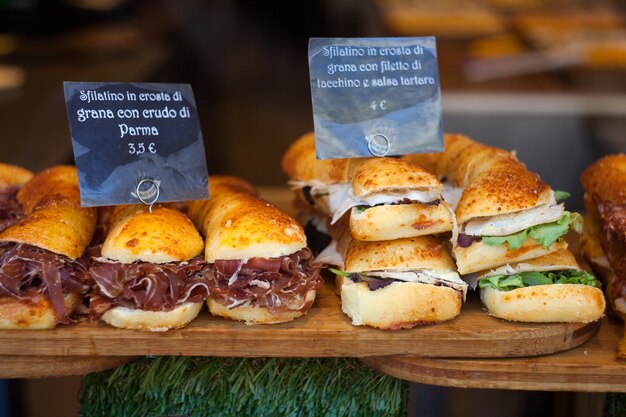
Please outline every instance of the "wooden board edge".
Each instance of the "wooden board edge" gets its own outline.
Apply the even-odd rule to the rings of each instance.
[[[55,377],[78,376],[90,373],[109,369],[120,366],[136,358],[136,356],[34,356],[3,355],[0,358],[0,378],[5,379],[30,378],[42,378]]]

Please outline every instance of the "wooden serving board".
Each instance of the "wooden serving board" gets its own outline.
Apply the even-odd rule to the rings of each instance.
[[[611,323],[606,317],[597,335],[587,343],[577,348],[547,356],[522,358],[494,359],[434,359],[399,356],[361,359],[365,364],[375,369],[398,378],[426,384],[466,388],[566,391],[607,392],[626,392],[626,360],[617,358],[616,347],[623,334],[624,326],[623,322]]]
[[[4,330],[0,332],[0,355],[84,356],[183,355],[257,357],[357,357],[403,355],[445,358],[495,358],[543,355],[570,349],[584,343],[596,333],[599,324],[526,324],[512,323],[489,317],[483,310],[477,297],[472,295],[464,306],[460,316],[451,321],[429,326],[420,326],[409,330],[389,331],[352,326],[348,318],[341,312],[339,299],[328,282],[319,292],[315,304],[306,316],[284,324],[251,326],[229,320],[210,316],[206,310],[186,328],[160,333],[115,329],[103,323],[82,322],[47,331],[21,330]]]

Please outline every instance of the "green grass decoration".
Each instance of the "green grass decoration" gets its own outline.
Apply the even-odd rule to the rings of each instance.
[[[406,416],[408,386],[406,382],[377,372],[361,364],[357,359],[335,358],[268,358],[146,357],[112,370],[95,373],[83,377],[79,398],[81,405],[81,417],[116,416],[132,417],[185,415],[190,417],[203,416],[279,416],[310,417],[327,416],[331,417],[352,416]]]
[[[626,416],[626,394],[622,393],[607,393],[604,409],[603,416],[606,417],[621,417]]]

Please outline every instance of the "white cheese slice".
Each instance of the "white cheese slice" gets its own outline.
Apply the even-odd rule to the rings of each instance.
[[[455,211],[462,196],[464,189],[463,187],[456,187],[451,184],[445,180],[442,184],[444,188],[442,194],[443,200],[448,202],[452,207]]]
[[[564,208],[563,204],[544,204],[533,208],[509,214],[500,215],[483,218],[474,219],[466,223],[463,228],[463,233],[474,236],[504,236],[519,232],[527,228],[532,226],[554,222],[559,220],[563,214]]]
[[[423,203],[428,203],[437,200],[441,198],[441,193],[435,189],[415,190],[415,189],[404,192],[387,192],[375,193],[362,197],[356,197],[352,191],[352,187],[350,183],[343,183],[339,184],[330,184],[327,189],[329,194],[329,205],[332,215],[331,225],[335,223],[349,210],[353,207],[364,205],[367,206],[374,206],[380,204],[392,204],[397,203],[405,199]]]
[[[448,270],[441,270],[419,269],[421,270],[409,271],[372,271],[365,274],[382,278],[388,278],[395,279],[407,282],[413,282],[429,284],[438,284],[442,282],[454,289],[463,293],[463,298],[465,301],[468,285],[460,277],[457,272]]]
[[[337,241],[332,240],[328,246],[323,250],[318,255],[314,260],[315,263],[320,263],[324,265],[331,265],[336,266],[340,269],[344,269],[344,263],[343,259],[341,255],[337,249]]]

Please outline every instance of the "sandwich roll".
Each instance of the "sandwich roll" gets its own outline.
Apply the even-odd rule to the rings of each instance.
[[[350,211],[350,228],[353,238],[360,240],[374,241],[426,235],[450,231],[453,225],[453,212],[449,205],[442,200],[443,187],[435,175],[420,167],[409,162],[391,158],[376,158],[364,162],[356,172],[351,183],[332,185],[329,189],[329,204],[332,214],[331,223],[336,223],[346,212]]]
[[[621,318],[626,320],[626,154],[617,154],[605,157],[595,162],[584,171],[581,177],[581,181],[585,192],[585,204],[588,214],[586,220],[585,234],[581,242],[582,252],[603,279],[611,312]]]
[[[582,270],[571,253],[566,250],[560,250],[544,256],[523,262],[502,266],[486,272],[478,273],[481,292],[481,299],[487,308],[490,315],[507,320],[525,322],[586,322],[597,321],[604,315],[605,301],[599,282],[590,274]]]
[[[351,240],[347,246],[343,243],[337,244],[343,260],[342,271],[332,270],[337,276],[336,283],[341,296],[342,310],[352,321],[352,325],[364,325],[386,330],[408,329],[420,324],[429,324],[454,319],[460,312],[461,306],[467,290],[467,284],[461,280],[455,269],[454,262],[440,241],[431,235],[386,241],[370,242]]]
[[[576,213],[567,212],[559,200],[565,197],[560,193],[556,193],[535,174],[531,172],[510,153],[503,150],[478,144],[463,136],[451,136],[446,142],[446,149],[440,161],[440,167],[445,176],[456,185],[464,187],[455,211],[458,229],[453,232],[453,251],[460,274],[467,274],[509,263],[514,263],[541,256],[568,247],[563,238],[571,228],[582,233],[582,218]]]
[[[94,233],[96,221],[96,210],[84,209],[79,206],[78,180],[75,168],[61,166],[50,168],[35,176],[18,191],[17,198],[26,216],[0,233],[0,321],[0,328],[44,329],[53,328],[59,323],[69,323],[71,315],[82,300],[85,293],[89,290],[88,257],[84,252]]]
[[[294,190],[296,197],[306,204],[327,215],[331,214],[328,198],[329,194],[329,187],[335,185],[348,184],[361,164],[365,162],[367,158],[316,160],[315,139],[314,133],[310,132],[302,136],[292,143],[284,155],[281,163],[283,171],[288,175],[290,187]]]
[[[24,217],[24,210],[17,200],[17,194],[19,189],[28,181],[32,178],[33,174],[32,172],[23,168],[13,165],[0,163],[0,232]]]
[[[204,218],[194,217],[195,224],[201,225],[206,240],[205,259],[210,265],[207,273],[210,292],[207,304],[212,314],[235,320],[243,321],[247,324],[271,324],[290,321],[305,314],[313,304],[317,290],[321,284],[318,265],[314,264],[312,254],[308,247],[303,228],[293,219],[272,205],[244,189],[222,186],[223,177],[212,177],[211,182],[211,200],[193,205],[204,204],[204,208],[194,207],[194,213],[204,213]]]
[[[96,258],[96,264],[89,270],[95,286],[90,298],[90,316],[93,321],[100,319],[114,327],[157,332],[183,327],[196,317],[208,295],[209,289],[204,271],[205,263],[200,255],[203,247],[202,239],[192,222],[181,212],[169,207],[156,207],[150,213],[145,206],[123,206],[113,215],[114,221],[102,247],[100,257]]]

